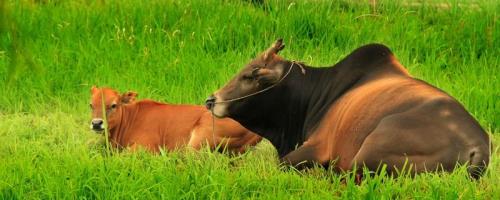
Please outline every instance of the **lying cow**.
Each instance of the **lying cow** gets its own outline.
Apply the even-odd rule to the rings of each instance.
[[[104,103],[109,130],[109,138],[112,146],[119,149],[129,147],[133,150],[140,146],[152,152],[158,152],[160,147],[172,150],[186,145],[198,149],[204,144],[209,144],[212,149],[218,147],[221,149],[227,149],[231,152],[244,152],[248,146],[253,146],[261,140],[261,137],[247,130],[233,120],[229,119],[215,119],[215,126],[212,125],[213,120],[211,114],[203,106],[189,105],[174,105],[161,103],[149,100],[135,101],[138,93],[132,92],[127,92],[121,95],[115,90],[108,88],[96,88],[94,85],[91,90],[91,101],[92,117],[91,128],[98,133],[104,131],[103,110],[102,99]]]
[[[244,67],[230,82],[207,99],[206,104],[219,117],[231,117],[250,130],[259,133],[277,148],[281,161],[295,166],[306,167],[314,162],[326,166],[334,163],[335,170],[344,171],[355,170],[353,166],[364,166],[374,171],[382,164],[387,164],[388,173],[398,172],[408,160],[407,167],[412,166],[412,174],[440,169],[451,171],[459,164],[467,164],[469,173],[475,178],[479,178],[489,163],[490,152],[488,135],[459,102],[441,90],[423,81],[411,77],[386,46],[375,44],[366,45],[357,49],[334,66],[321,68],[310,67],[298,62],[286,60],[277,54],[285,47],[279,39],[267,50]]]

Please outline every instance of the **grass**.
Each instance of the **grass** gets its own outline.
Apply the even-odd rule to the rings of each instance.
[[[459,100],[497,141],[500,130],[500,84],[497,77],[500,70],[500,30],[499,20],[500,3],[490,0],[479,0],[476,7],[453,6],[467,1],[438,1],[450,3],[450,8],[436,7],[429,0],[421,6],[407,6],[389,1],[379,1],[375,9],[367,3],[343,1],[270,1],[262,5],[240,0],[141,1],[137,0],[91,1],[37,1],[23,0],[19,1],[2,1],[4,18],[0,31],[0,173],[0,199],[147,199],[154,198],[177,199],[229,199],[252,198],[275,199],[475,199],[500,199],[498,149],[497,147],[487,174],[478,183],[467,180],[463,169],[451,174],[425,174],[413,178],[403,177],[395,179],[377,176],[365,181],[361,186],[355,186],[349,176],[346,184],[340,182],[345,177],[322,169],[314,169],[308,172],[281,170],[277,163],[274,150],[267,142],[247,154],[234,157],[209,152],[170,152],[155,156],[144,153],[126,153],[110,156],[104,153],[101,136],[93,134],[88,128],[90,113],[88,106],[90,85],[109,86],[122,90],[136,90],[141,97],[174,103],[201,104],[207,95],[221,86],[253,56],[267,47],[278,37],[283,37],[287,46],[282,54],[287,58],[302,61],[315,66],[330,66],[361,45],[374,42],[387,44],[413,75],[443,89]],[[14,43],[19,55],[12,53]]]

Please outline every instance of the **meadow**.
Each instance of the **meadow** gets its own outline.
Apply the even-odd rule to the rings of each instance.
[[[0,0],[0,199],[297,199],[500,199],[500,168],[498,143],[500,138],[500,23],[500,2],[493,0],[435,0],[414,4],[409,1],[378,1],[375,6],[366,1],[290,0],[277,1],[210,0]],[[265,142],[246,154],[233,156],[208,151],[164,152],[160,155],[126,152],[110,154],[103,146],[103,137],[89,130],[90,119],[89,98],[91,85],[114,87],[122,91],[132,90],[139,93],[139,97],[177,104],[201,104],[209,94],[220,87],[248,61],[278,38],[283,38],[287,47],[280,53],[287,59],[302,61],[314,66],[331,66],[359,46],[373,42],[386,44],[414,77],[424,80],[444,90],[459,100],[493,138],[494,147],[490,165],[483,178],[478,181],[469,181],[463,168],[452,173],[426,174],[410,177],[391,178],[386,176],[367,177],[358,187],[349,174],[339,174],[320,168],[304,171],[281,168],[277,162],[276,153],[270,144]]]

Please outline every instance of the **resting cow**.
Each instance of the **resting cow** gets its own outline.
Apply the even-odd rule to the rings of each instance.
[[[92,118],[91,127],[94,131],[102,132],[104,128],[102,100],[104,99],[109,130],[109,138],[112,146],[119,149],[127,147],[135,149],[140,146],[152,152],[159,152],[160,147],[172,150],[186,145],[198,149],[204,144],[209,144],[213,150],[220,144],[220,149],[227,149],[231,152],[244,152],[248,146],[253,146],[261,140],[261,137],[247,130],[233,120],[229,119],[215,119],[215,132],[213,132],[212,118],[211,113],[206,110],[203,106],[189,105],[174,105],[161,103],[149,100],[135,101],[137,93],[133,92],[127,92],[121,95],[115,90],[108,88],[97,88],[94,86],[91,90],[91,100]]]
[[[257,133],[271,142],[277,149],[282,162],[300,167],[306,167],[314,163],[326,166],[334,164],[335,169],[341,171],[351,171],[356,166],[365,166],[374,172],[382,164],[387,164],[387,171],[393,174],[402,168],[406,161],[412,168],[412,174],[440,169],[451,171],[459,164],[466,164],[471,177],[479,178],[489,162],[490,151],[488,135],[458,101],[441,90],[423,81],[411,77],[386,46],[378,44],[370,44],[357,49],[334,66],[321,68],[310,67],[302,63],[286,60],[277,54],[285,47],[279,39],[267,50],[244,67],[233,79],[207,99],[206,105],[217,117],[231,117],[248,129]]]

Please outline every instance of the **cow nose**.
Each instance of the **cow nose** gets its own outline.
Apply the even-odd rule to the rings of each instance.
[[[103,120],[101,119],[93,119],[91,123],[92,123],[93,126],[99,126],[103,124]]]
[[[205,102],[205,105],[208,110],[212,110],[215,104],[216,98],[214,95],[212,95],[208,97]]]
[[[91,129],[97,131],[102,131],[103,129],[103,120],[99,118],[95,119],[94,118],[91,122]]]

